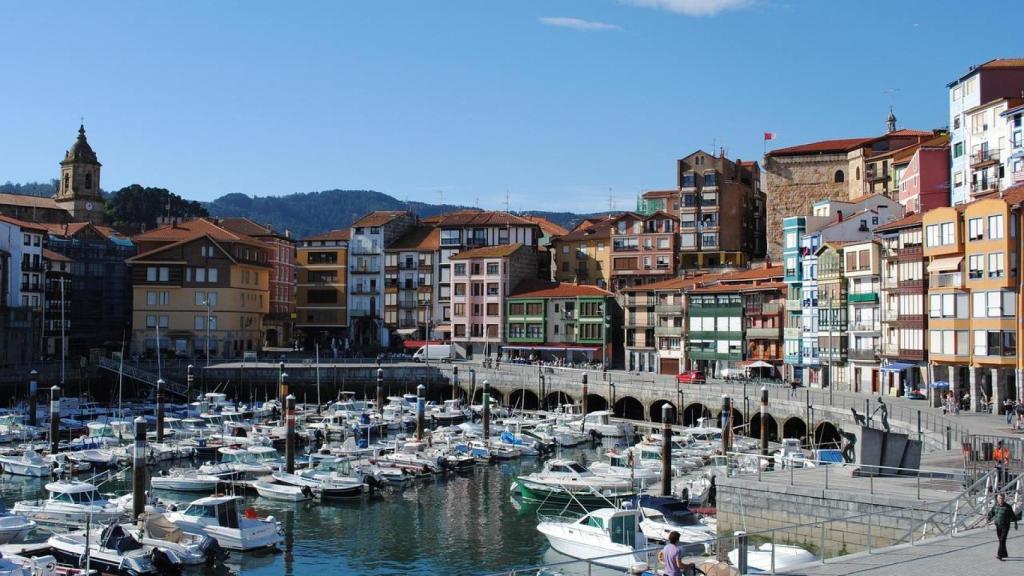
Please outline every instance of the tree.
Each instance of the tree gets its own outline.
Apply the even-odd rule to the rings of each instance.
[[[156,227],[159,218],[169,216],[184,219],[209,216],[208,212],[200,203],[186,200],[164,188],[144,187],[135,183],[116,191],[106,201],[105,220],[114,227],[131,233],[136,233]]]

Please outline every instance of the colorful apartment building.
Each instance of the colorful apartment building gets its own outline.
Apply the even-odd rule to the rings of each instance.
[[[617,329],[617,306],[613,294],[596,286],[567,283],[527,280],[520,283],[509,295],[506,302],[506,341],[503,348],[510,360],[518,358],[529,360],[560,361],[571,363],[599,363],[611,367],[615,365],[614,354]]]
[[[948,134],[943,134],[914,146],[909,147],[896,156],[894,161],[898,163],[906,162],[906,167],[900,171],[897,179],[899,192],[898,199],[908,213],[919,213],[939,207],[950,205],[950,182],[949,178],[950,150]]]
[[[550,246],[552,261],[552,274],[555,281],[593,285],[606,289],[611,285],[611,229],[614,224],[612,217],[585,219],[564,235],[553,237]]]
[[[847,355],[849,366],[848,380],[853,391],[877,394],[882,391],[882,380],[879,368],[882,325],[880,307],[881,271],[881,255],[880,244],[875,238],[846,244],[843,248],[844,267],[843,274],[847,283],[847,320],[849,349]]]
[[[244,351],[261,350],[264,344],[263,320],[269,312],[269,278],[271,269],[267,246],[255,238],[229,231],[209,220],[201,218],[164,226],[133,237],[139,253],[126,261],[130,267],[133,293],[133,312],[130,348],[134,353],[156,353],[158,348],[165,355],[229,358],[241,356]]]
[[[296,336],[305,350],[323,350],[325,354],[335,355],[345,349],[345,341],[349,324],[348,307],[347,272],[350,229],[343,229],[312,236],[300,240],[296,249],[296,276],[297,286],[295,308],[295,326]]]
[[[927,322],[925,303],[928,291],[928,279],[923,251],[922,213],[917,213],[878,227],[875,232],[881,244],[880,310],[882,323],[880,352],[883,362],[880,368],[882,375],[882,392],[891,395],[905,395],[913,390],[921,391],[934,398],[936,389],[928,386],[927,348],[926,344]]]
[[[505,341],[505,302],[513,288],[528,279],[538,279],[537,251],[534,247],[519,243],[513,243],[463,250],[450,258],[452,291],[451,298],[452,320],[451,342],[462,347],[469,358],[478,355],[489,356],[498,352],[500,347]]]
[[[664,212],[656,212],[646,217],[632,211],[613,217],[611,231],[611,286],[616,290],[647,283],[675,276],[677,271],[676,248],[678,236],[678,218]]]
[[[411,228],[385,249],[385,324],[405,341],[435,340],[440,338],[441,310],[436,298],[440,256],[440,229],[433,226],[419,225]]]

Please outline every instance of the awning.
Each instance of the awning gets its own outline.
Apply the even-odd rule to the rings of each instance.
[[[931,388],[942,389],[947,389],[951,387],[948,381],[933,381],[930,385]]]
[[[547,345],[521,345],[519,346],[505,345],[501,347],[504,350],[516,350],[539,351],[571,351],[592,352],[596,352],[600,350],[600,347],[567,346]]]
[[[405,336],[416,334],[420,330],[417,328],[409,328],[405,329],[399,329],[395,332],[400,335]]]
[[[403,343],[403,347],[407,349],[418,349],[424,346],[429,345],[442,345],[444,342],[433,340],[429,341],[423,340],[404,340]]]
[[[443,333],[452,331],[452,327],[450,324],[435,326],[434,331]]]
[[[958,270],[963,257],[961,255],[956,257],[941,258],[932,261],[927,268],[928,272],[946,272]]]
[[[900,372],[906,369],[913,368],[917,366],[916,364],[900,362],[894,362],[883,366],[880,369],[881,372]]]
[[[774,369],[775,366],[767,362],[760,360],[749,363],[746,366],[746,368],[770,368]]]

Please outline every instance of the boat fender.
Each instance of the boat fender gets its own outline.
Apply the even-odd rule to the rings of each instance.
[[[256,519],[259,517],[258,516],[255,510],[251,507],[247,507],[244,512],[245,517],[249,519]]]

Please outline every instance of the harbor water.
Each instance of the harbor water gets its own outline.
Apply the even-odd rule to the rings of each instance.
[[[546,540],[536,529],[538,506],[513,500],[511,486],[517,476],[539,470],[543,463],[534,457],[490,465],[478,465],[466,472],[446,474],[415,482],[401,490],[330,503],[309,502],[283,503],[246,494],[244,506],[253,508],[259,516],[271,515],[282,522],[285,532],[285,544],[280,552],[234,553],[224,566],[214,568],[186,568],[186,574],[209,575],[230,573],[260,576],[335,574],[394,575],[457,575],[484,574],[567,559],[549,550]],[[2,475],[0,479],[0,502],[9,509],[16,501],[46,497],[43,487],[48,480]],[[131,491],[131,471],[100,486],[100,492],[123,494]],[[597,461],[606,448],[598,447],[562,452],[563,456],[576,458],[583,462]],[[157,490],[156,496],[183,507],[201,495]],[[172,466],[188,466],[185,461]]]

